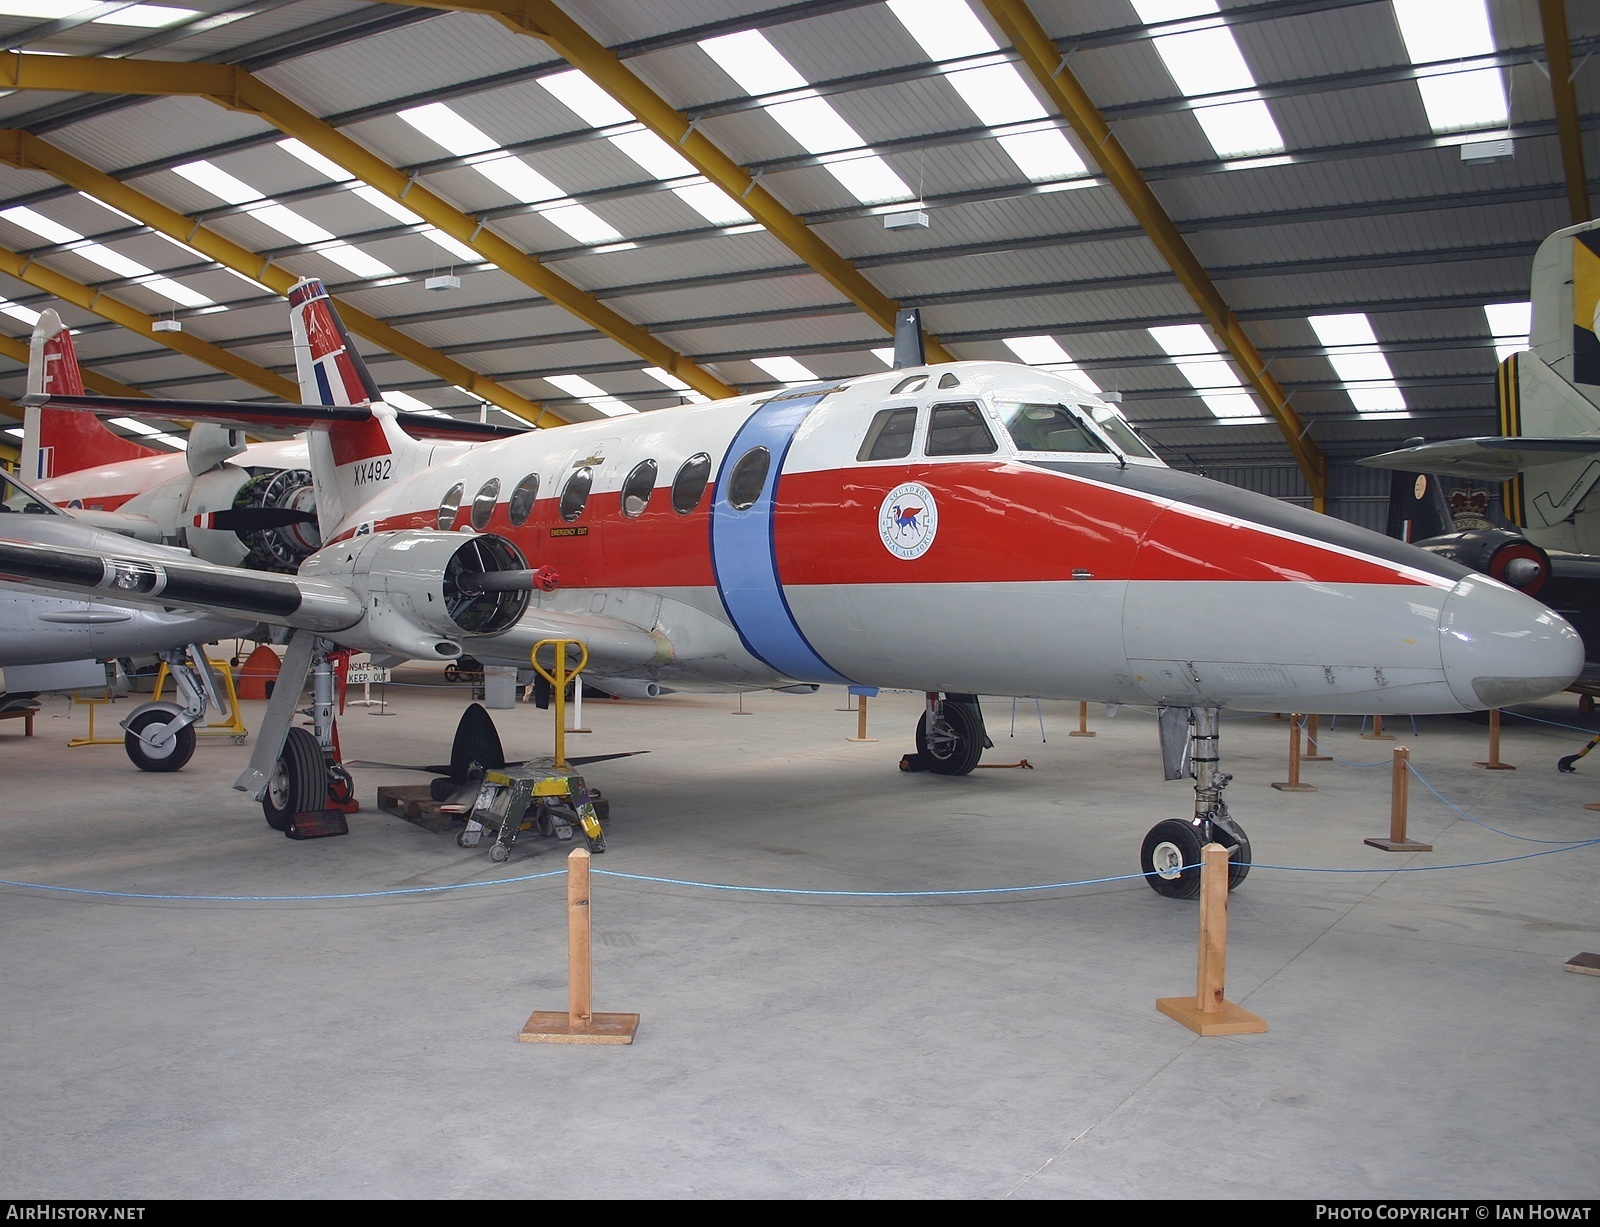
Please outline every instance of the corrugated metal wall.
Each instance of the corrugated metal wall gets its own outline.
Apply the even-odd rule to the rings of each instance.
[[[1384,531],[1391,474],[1387,471],[1350,464],[1329,464],[1329,513],[1340,519],[1380,532]],[[1312,501],[1299,469],[1292,465],[1236,465],[1205,469],[1204,475],[1215,480],[1306,506]],[[1489,485],[1491,517],[1500,515],[1500,486]]]

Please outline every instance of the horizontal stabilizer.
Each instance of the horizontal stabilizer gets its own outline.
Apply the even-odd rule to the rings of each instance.
[[[1504,481],[1529,469],[1600,454],[1600,437],[1560,438],[1496,437],[1456,439],[1418,445],[1361,459],[1358,464],[1374,468],[1446,475],[1488,481]]]
[[[154,417],[169,420],[212,422],[248,430],[296,431],[329,427],[338,423],[364,422],[373,416],[368,405],[291,405],[275,403],[82,396],[54,396],[41,403],[45,409],[89,412],[104,417]],[[396,423],[412,437],[461,441],[485,441],[513,437],[526,433],[516,428],[408,412],[396,413]]]

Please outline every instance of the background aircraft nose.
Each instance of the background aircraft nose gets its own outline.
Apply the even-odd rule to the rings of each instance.
[[[1483,576],[1473,576],[1461,580],[1444,601],[1439,620],[1443,668],[1454,696],[1468,709],[1497,708],[1534,699],[1565,689],[1583,669],[1585,654],[1581,637],[1565,619],[1530,597]]]

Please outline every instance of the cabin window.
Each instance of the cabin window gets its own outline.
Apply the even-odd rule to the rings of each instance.
[[[510,524],[514,527],[520,527],[525,524],[532,512],[536,503],[540,483],[538,474],[534,473],[526,476],[516,485],[508,502],[508,512]]]
[[[770,454],[766,448],[758,446],[746,452],[735,465],[728,484],[728,501],[733,508],[743,510],[753,506],[760,496],[770,465]]]
[[[1154,454],[1146,443],[1135,434],[1134,430],[1118,411],[1109,404],[1084,406],[1096,423],[1116,444],[1126,455],[1154,459]]]
[[[436,522],[438,530],[447,531],[452,527],[464,493],[464,487],[460,482],[449,489],[439,505]]]
[[[932,413],[925,452],[929,456],[974,455],[993,454],[999,449],[977,404],[973,403],[934,406]]]
[[[874,461],[904,458],[910,455],[915,433],[917,410],[912,407],[880,410],[874,417],[857,456],[857,461]]]
[[[1018,449],[1025,451],[1083,453],[1104,453],[1109,450],[1087,427],[1073,411],[1061,405],[1032,403],[996,403],[997,412]]]
[[[926,385],[927,375],[921,374],[908,377],[897,383],[891,390],[891,395],[908,395],[919,391]]]
[[[693,512],[699,504],[709,480],[711,462],[708,453],[698,453],[685,461],[674,478],[672,489],[672,506],[677,513],[687,515]]]
[[[657,473],[657,463],[653,460],[646,460],[634,467],[623,483],[620,501],[622,515],[633,519],[643,513],[653,492]]]
[[[498,498],[501,482],[495,477],[486,482],[477,493],[473,501],[471,513],[471,522],[475,530],[482,531],[487,528]]]
[[[960,380],[953,372],[947,372],[940,376],[937,386],[941,389],[945,389],[959,386]]]
[[[559,500],[559,513],[562,520],[568,522],[576,521],[584,510],[592,486],[593,472],[592,468],[585,466],[574,471],[566,482]]]

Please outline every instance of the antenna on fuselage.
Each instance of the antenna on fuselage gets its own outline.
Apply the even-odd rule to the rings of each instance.
[[[901,308],[896,312],[893,359],[894,370],[927,365],[919,310],[915,308]]]

